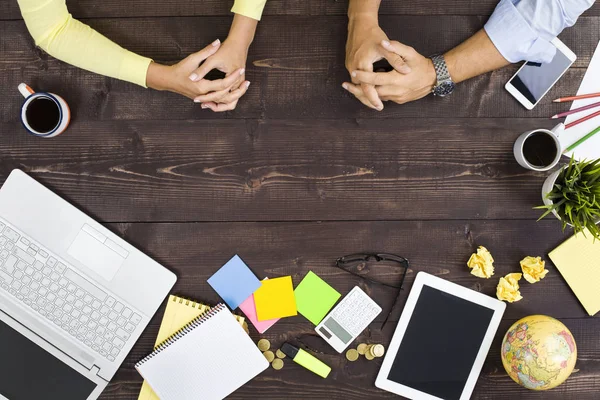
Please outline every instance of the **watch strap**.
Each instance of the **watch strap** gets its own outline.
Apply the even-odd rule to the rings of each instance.
[[[438,84],[442,82],[448,80],[452,80],[449,72],[443,55],[435,55],[431,57],[433,64],[437,77],[437,82]]]

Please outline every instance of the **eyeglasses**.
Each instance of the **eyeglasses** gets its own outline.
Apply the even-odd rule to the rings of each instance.
[[[397,255],[385,253],[358,253],[339,258],[336,262],[336,267],[341,269],[346,272],[356,276],[368,282],[375,284],[397,289],[398,291],[394,302],[382,324],[381,329],[384,328],[388,320],[398,301],[406,275],[409,269],[409,263],[408,259]],[[354,268],[373,261],[378,263],[388,261],[400,264],[404,269],[399,285],[394,285],[372,279],[352,270],[348,268]]]

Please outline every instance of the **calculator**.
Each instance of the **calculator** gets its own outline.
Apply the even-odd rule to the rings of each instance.
[[[327,341],[338,353],[342,353],[348,346],[375,318],[382,310],[366,293],[356,285],[327,316],[321,322],[315,329],[317,333]]]

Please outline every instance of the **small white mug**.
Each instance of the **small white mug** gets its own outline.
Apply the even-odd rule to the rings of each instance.
[[[21,109],[21,121],[26,130],[31,134],[38,137],[47,138],[51,138],[59,135],[65,131],[70,123],[71,115],[70,108],[64,99],[56,94],[43,92],[36,92],[25,83],[21,83],[18,87],[19,92],[26,98]],[[46,100],[42,104],[41,100]]]
[[[564,131],[565,127],[563,123],[560,123],[551,130],[543,129],[537,129],[526,132],[519,136],[513,147],[514,156],[516,160],[522,167],[535,171],[548,171],[558,164],[562,155],[562,147],[559,140],[559,135]],[[555,155],[553,159],[548,161],[547,165],[535,165],[528,159],[524,153],[525,142],[535,134],[542,134],[546,135],[551,139],[554,146]]]

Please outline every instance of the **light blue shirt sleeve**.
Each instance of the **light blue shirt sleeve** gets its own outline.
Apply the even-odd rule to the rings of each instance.
[[[485,25],[484,29],[496,47],[507,61],[515,63],[523,60],[546,63],[551,61],[555,55],[556,49],[550,42],[566,28],[574,25],[580,15],[594,4],[595,0],[501,0],[493,14]]]

